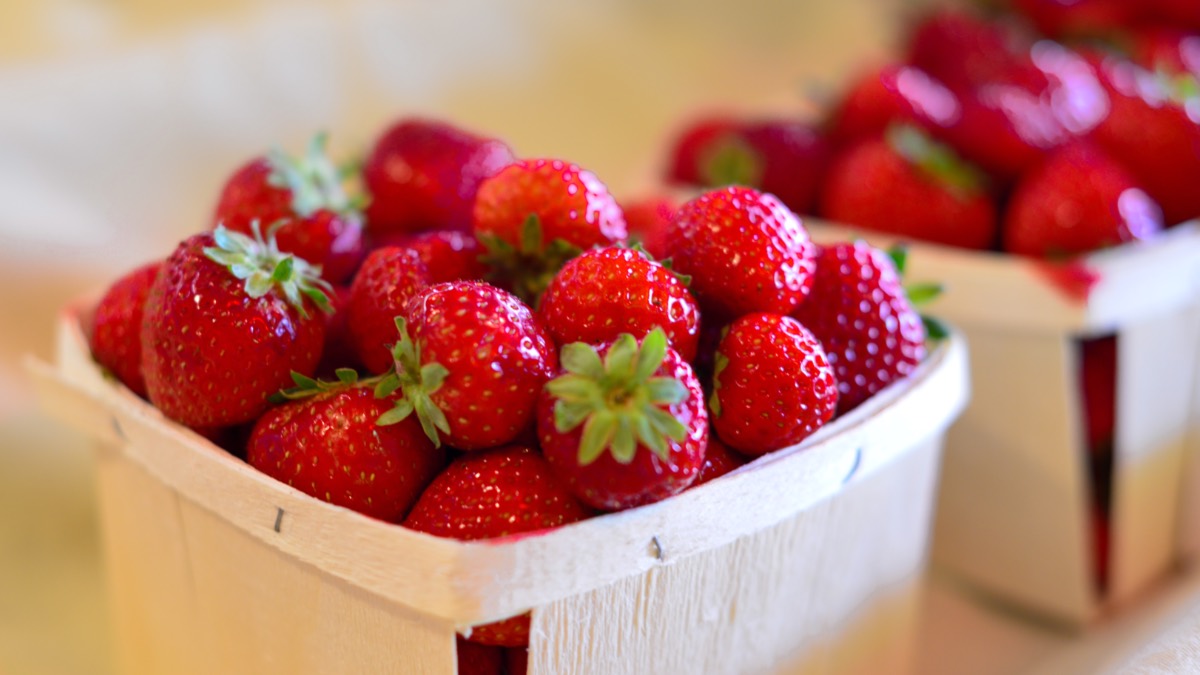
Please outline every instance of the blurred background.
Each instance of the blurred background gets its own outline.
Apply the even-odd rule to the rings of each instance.
[[[70,299],[99,292],[123,270],[168,253],[179,240],[206,225],[220,185],[235,168],[273,143],[297,151],[316,129],[329,130],[336,154],[358,153],[392,120],[414,113],[445,118],[469,129],[507,140],[519,155],[567,158],[595,172],[619,198],[637,196],[657,181],[669,137],[686,119],[711,110],[808,116],[820,98],[859,65],[885,55],[918,0],[769,0],[750,4],[704,0],[622,0],[603,3],[444,1],[439,2],[212,0],[0,0],[0,673],[108,673],[111,669],[88,451],[82,439],[39,416],[18,364],[24,354],[51,359],[55,314]]]

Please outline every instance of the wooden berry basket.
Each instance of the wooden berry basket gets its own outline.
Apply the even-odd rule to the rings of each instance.
[[[1084,625],[1137,595],[1198,546],[1200,515],[1180,517],[1189,508],[1199,512],[1200,462],[1187,460],[1188,429],[1200,416],[1192,399],[1200,370],[1200,226],[1194,223],[1173,228],[1157,241],[1098,252],[1066,267],[1021,258],[913,243],[908,250],[907,277],[913,281],[941,281],[947,290],[927,309],[955,325],[968,338],[973,389],[970,405],[948,434],[935,528],[933,562],[993,596],[1071,625]],[[1080,337],[1117,335],[1117,391],[1107,585],[1100,590],[1095,583],[1088,469],[1078,379]],[[860,235],[881,245],[893,240],[846,227],[808,222],[816,240],[834,241]],[[1185,465],[1194,466],[1195,479],[1181,479]],[[1200,456],[1200,437],[1190,452]]]
[[[925,568],[943,432],[966,404],[967,388],[965,343],[956,335],[942,343],[913,377],[888,389],[805,442],[664,502],[571,525],[552,532],[492,542],[466,543],[434,538],[318,501],[253,470],[240,460],[162,417],[156,409],[106,380],[91,361],[74,311],[68,310],[61,321],[58,364],[27,363],[45,410],[90,435],[95,440],[101,518],[122,673],[130,674],[455,672],[455,631],[533,609],[529,673],[902,672],[908,659],[921,572]]]

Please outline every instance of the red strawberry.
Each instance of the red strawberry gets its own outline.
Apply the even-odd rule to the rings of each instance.
[[[1004,244],[1006,250],[1016,254],[1043,257],[1083,253],[1129,241],[1151,237],[1163,227],[1159,207],[1138,186],[1126,171],[1099,149],[1084,142],[1077,142],[1052,153],[1043,164],[1022,177],[1014,189],[1004,223]]]
[[[549,530],[587,518],[590,514],[553,474],[546,460],[533,449],[523,446],[508,446],[460,456],[438,475],[420,497],[403,523],[405,527],[436,536],[461,540],[491,539]],[[516,647],[528,645],[530,616],[524,615],[473,628],[466,639],[483,644]]]
[[[831,137],[843,145],[878,136],[895,123],[908,123],[927,130],[946,128],[958,123],[962,114],[962,105],[957,95],[938,80],[919,68],[905,65],[892,64],[867,73],[855,81],[832,112],[829,120]]]
[[[820,343],[809,330],[791,317],[760,313],[742,316],[732,324],[719,344],[716,358],[713,391],[710,401],[713,423],[718,436],[731,447],[751,455],[760,455],[794,445],[811,435],[833,417],[837,406],[838,391],[833,372]]]
[[[166,262],[147,299],[141,333],[143,371],[150,401],[171,419],[191,427],[223,427],[253,420],[266,409],[268,396],[291,383],[291,371],[312,375],[322,353],[326,320],[313,311],[328,308],[328,298],[322,290],[329,288],[303,259],[280,254],[273,241],[255,239],[218,227],[215,232],[196,235],[182,242]]]
[[[161,261],[147,264],[127,273],[111,285],[99,302],[88,325],[88,339],[91,352],[97,362],[112,373],[119,381],[140,397],[146,398],[146,387],[141,367],[141,347],[140,336],[145,304],[151,288],[162,266]]]
[[[695,480],[688,488],[694,488],[733,471],[746,463],[747,458],[729,449],[714,433],[709,433],[705,454],[705,459],[700,471]]]
[[[1200,30],[1200,6],[1192,0],[1150,0],[1148,4],[1147,13],[1170,24],[1186,27],[1192,30]]]
[[[247,461],[257,469],[312,496],[388,522],[399,521],[446,463],[445,450],[433,446],[415,419],[384,426],[376,423],[392,406],[392,402],[375,396],[368,381],[357,382],[352,370],[340,370],[338,384],[320,383],[296,376],[297,387],[284,393],[291,401],[267,411],[255,425],[247,446]]]
[[[528,648],[510,648],[506,650],[505,666],[506,664],[506,675],[527,675],[528,669],[529,652]]]
[[[511,282],[514,292],[526,300],[533,301],[565,261],[594,246],[623,242],[627,235],[626,223],[619,205],[595,175],[575,165],[559,160],[538,159],[518,161],[482,183],[477,194],[474,211],[475,236],[489,249],[491,264],[501,279]]]
[[[665,331],[671,347],[689,362],[695,356],[700,327],[700,317],[696,302],[684,285],[670,270],[635,250],[616,247],[606,247],[588,251],[569,261],[553,279],[542,297],[540,314],[556,345],[579,341],[594,344],[613,341],[622,333],[631,333],[639,340],[657,326]]]
[[[482,137],[443,122],[423,119],[407,119],[394,124],[377,140],[363,169],[363,179],[373,199],[367,209],[367,218],[373,233],[412,232],[428,229],[470,230],[472,221],[472,211],[477,189],[482,181],[495,174],[514,160],[512,150],[500,140]]]
[[[448,282],[423,288],[409,301],[406,311],[408,319],[397,318],[398,343],[393,350],[396,372],[393,385],[402,389],[403,399],[394,412],[396,420],[415,412],[429,437],[437,444],[443,440],[458,449],[473,450],[511,443],[532,424],[538,393],[557,367],[556,349],[547,331],[527,306],[511,294],[482,282]]]
[[[810,213],[816,197],[818,181],[828,160],[829,152],[827,141],[812,126],[796,120],[769,119],[743,122],[727,126],[721,133],[712,134],[701,144],[696,139],[701,133],[688,128],[675,150],[692,154],[698,165],[694,170],[679,172],[685,175],[695,175],[698,179],[689,184],[707,187],[716,187],[734,184],[751,187],[773,194],[796,213]],[[722,127],[723,120],[704,120],[697,125],[704,130]],[[684,158],[677,157],[674,162],[677,171]]]
[[[1080,388],[1084,415],[1087,448],[1094,453],[1111,452],[1115,428],[1116,410],[1117,343],[1115,335],[1080,341]]]
[[[925,330],[920,317],[909,302],[894,263],[885,253],[863,242],[855,242],[823,247],[817,262],[817,272],[811,297],[792,315],[821,342],[834,373],[838,388],[838,414],[846,413],[886,386],[908,375],[918,366],[925,356]]]
[[[471,233],[449,230],[439,230],[410,234],[400,234],[386,235],[378,241],[377,248],[392,246],[409,248],[417,252],[427,268],[431,283],[464,280],[483,280],[487,274],[487,267],[482,260],[485,250]]]
[[[626,203],[623,208],[631,243],[638,243],[653,257],[660,260],[665,257],[665,237],[679,205],[675,199],[664,196],[654,196]]]
[[[1013,66],[1021,60],[1020,54],[1029,38],[1018,33],[1014,26],[993,20],[987,20],[961,10],[944,8],[933,11],[920,20],[910,33],[908,51],[910,63],[955,89],[971,88],[978,85],[1005,79],[1012,74]],[[1036,73],[1030,72],[1031,76],[1036,79]]]
[[[465,640],[460,636],[456,636],[457,675],[508,675],[505,665],[507,651],[503,648],[479,644]]]
[[[347,308],[350,298],[350,288],[346,286],[334,286],[329,296],[332,313],[326,314],[325,344],[317,372],[321,376],[332,376],[338,368],[357,368],[361,365],[351,334]]]
[[[894,127],[885,138],[864,141],[848,149],[834,161],[825,182],[822,197],[822,216],[833,220],[906,237],[966,248],[985,249],[990,247],[996,236],[997,207],[986,190],[982,174],[972,166],[957,158],[950,149],[929,139],[912,127]]]
[[[1071,37],[1075,38],[1101,36],[1122,32],[1138,17],[1139,11],[1138,3],[1127,0],[1012,0],[1015,8],[1031,20],[1041,32],[1051,37]]]
[[[1159,71],[1176,74],[1189,73],[1196,77],[1200,77],[1200,34],[1168,26],[1155,25],[1129,31],[1127,47],[1130,59],[1143,68],[1153,72]]]
[[[431,282],[428,270],[417,251],[408,248],[386,247],[371,251],[352,283],[346,311],[351,340],[359,358],[372,373],[382,373],[391,369],[393,361],[391,346],[399,340],[395,327],[395,317],[403,316],[409,299]]]
[[[330,161],[325,150],[325,136],[319,133],[312,141],[304,158],[293,158],[276,149],[247,163],[232,176],[223,187],[214,216],[214,225],[224,225],[227,229],[249,235],[255,222],[264,230],[273,232],[280,249],[321,267],[323,277],[334,283],[348,279],[364,254],[361,217],[354,199],[350,198],[343,187],[343,177]]]
[[[667,251],[676,271],[692,277],[691,289],[703,307],[730,318],[754,311],[789,312],[805,299],[812,282],[814,247],[798,217],[772,196],[750,188],[731,186],[706,193],[684,204],[677,214],[667,241]]]
[[[688,123],[678,135],[669,155],[670,162],[666,172],[667,181],[682,185],[708,185],[708,179],[704,171],[710,162],[705,160],[706,155],[718,140],[734,132],[741,122],[731,117],[719,116],[707,116]]]
[[[1200,182],[1200,86],[1195,78],[1188,75],[1154,74],[1125,61],[1107,60],[1101,66],[1100,71],[1111,100],[1111,110],[1108,116],[1093,132],[1092,138],[1114,158],[1123,164],[1146,191],[1162,208],[1165,222],[1172,225],[1200,216],[1200,191],[1195,189]]]
[[[667,346],[666,334],[655,328],[640,344],[628,333],[599,348],[577,342],[564,346],[562,356],[564,373],[546,385],[538,404],[537,425],[541,448],[554,471],[584,503],[602,510],[620,510],[662,500],[687,488],[694,481],[702,466],[708,434],[708,419],[699,382],[687,362]]]

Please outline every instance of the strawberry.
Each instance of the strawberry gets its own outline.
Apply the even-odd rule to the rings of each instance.
[[[438,475],[421,495],[403,523],[405,527],[436,536],[461,540],[481,540],[533,533],[552,529],[588,518],[590,514],[554,475],[545,458],[528,446],[506,446],[460,456]],[[466,637],[469,641],[489,645],[520,647],[528,644],[530,615],[525,614],[489,624],[473,627]]]
[[[529,652],[528,648],[509,648],[505,650],[505,657],[506,675],[527,675],[528,667]]]
[[[1169,24],[1184,27],[1196,31],[1200,31],[1200,6],[1192,0],[1149,0],[1147,9],[1147,13]]]
[[[145,380],[142,373],[140,333],[147,296],[162,266],[159,261],[141,266],[118,279],[104,294],[97,305],[88,324],[88,339],[90,350],[96,361],[110,372],[123,384],[140,397],[147,397]]]
[[[435,443],[444,441],[461,450],[474,450],[506,444],[518,438],[531,424],[539,391],[557,367],[557,354],[548,332],[531,310],[514,295],[483,282],[446,282],[424,288],[409,300],[404,317],[397,317],[398,342],[393,349],[396,372],[389,386],[402,389],[403,397],[392,414],[396,420],[415,412],[426,432]]]
[[[883,252],[861,241],[823,247],[817,261],[817,271],[811,297],[792,315],[820,341],[833,368],[838,390],[838,415],[846,413],[889,384],[906,376],[918,366],[925,356],[925,330],[922,320],[910,303],[901,284],[896,264]]]
[[[405,516],[423,490],[446,464],[445,450],[435,447],[414,419],[384,426],[376,423],[392,406],[392,402],[375,396],[369,381],[358,382],[353,370],[338,370],[339,383],[318,382],[296,375],[296,386],[282,394],[292,400],[263,414],[254,427],[245,451],[248,463],[264,473],[317,498],[384,521],[397,522]]]
[[[330,161],[325,149],[326,136],[318,133],[311,142],[306,155],[298,158],[288,156],[282,150],[274,149],[242,166],[224,185],[214,215],[214,226],[223,225],[229,230],[249,235],[255,222],[274,233],[279,249],[319,266],[325,279],[337,283],[349,278],[364,254],[362,220],[357,201],[348,196],[343,186],[343,176]]]
[[[908,61],[954,89],[963,89],[1003,79],[1012,74],[1013,65],[1020,61],[1020,54],[1029,38],[1020,34],[1013,25],[993,20],[986,20],[964,10],[943,8],[931,12],[922,18],[909,32]]]
[[[662,260],[665,256],[665,237],[679,205],[674,198],[659,195],[627,202],[623,206],[630,242],[638,244],[656,259]]]
[[[699,333],[700,317],[696,302],[682,282],[667,268],[636,250],[611,246],[590,250],[569,261],[553,279],[542,297],[540,314],[556,345],[579,341],[593,344],[609,342],[626,332],[640,339],[656,327],[661,327],[666,333],[670,346],[689,362],[695,356]]]
[[[502,141],[477,135],[444,122],[414,118],[399,121],[387,129],[375,143],[363,169],[363,178],[372,198],[366,212],[370,230],[377,234],[437,229],[470,230],[472,221],[472,211],[477,189],[482,181],[494,175],[514,160],[512,150]]]
[[[620,207],[604,185],[590,172],[560,160],[538,159],[515,162],[481,184],[477,194],[474,210],[474,233],[490,253],[489,262],[501,280],[511,283],[513,292],[532,303],[565,261],[590,247],[622,242],[627,236],[626,224]]]
[[[700,385],[689,365],[668,344],[663,330],[654,329],[639,343],[628,332],[599,348],[579,342],[562,347],[562,374],[546,385],[538,404],[537,429],[542,450],[554,471],[584,503],[602,510],[620,510],[658,501],[686,489],[697,477],[703,462],[708,433],[708,418]]]
[[[412,249],[417,252],[421,260],[425,263],[431,283],[464,280],[483,280],[488,272],[487,267],[482,260],[485,250],[471,233],[451,230],[437,230],[411,234],[399,234],[387,235],[378,241],[378,247],[394,246]]]
[[[716,357],[713,391],[709,401],[714,427],[720,439],[733,448],[747,454],[757,456],[797,444],[831,419],[837,407],[838,390],[833,371],[820,344],[810,331],[793,318],[774,314],[758,313],[743,316],[731,324],[719,345]]]
[[[840,145],[846,145],[864,139],[878,136],[895,123],[907,123],[930,131],[949,127],[959,122],[962,112],[962,105],[957,95],[938,80],[921,69],[907,65],[891,64],[866,73],[855,80],[832,111],[828,123],[830,136]]]
[[[505,648],[484,645],[466,640],[460,636],[456,636],[456,647],[457,675],[508,675],[505,664],[506,652]]]
[[[812,283],[814,247],[800,220],[775,197],[750,188],[732,186],[708,192],[684,204],[677,214],[667,240],[667,252],[676,271],[692,277],[691,290],[703,306],[726,318],[755,311],[790,312],[805,298]]]
[[[351,341],[359,358],[369,371],[376,374],[390,371],[393,361],[390,347],[399,340],[395,330],[396,316],[403,316],[408,302],[418,291],[431,283],[428,269],[417,251],[407,248],[385,247],[371,251],[354,280],[346,306],[346,312]]]
[[[1091,138],[1128,169],[1137,181],[1162,208],[1165,222],[1172,225],[1200,216],[1200,192],[1194,188],[1200,181],[1200,84],[1189,74],[1150,73],[1126,61],[1110,59],[1101,63],[1100,73],[1111,100],[1111,112],[1094,131]]]
[[[332,376],[338,368],[356,368],[361,365],[351,334],[347,308],[350,298],[350,286],[334,286],[329,296],[330,305],[334,312],[326,314],[326,328],[323,353],[316,372],[323,376]]]
[[[1102,36],[1122,32],[1139,17],[1139,4],[1128,0],[1011,0],[1014,7],[1025,16],[1044,34],[1056,38],[1080,38]]]
[[[708,185],[708,180],[705,171],[710,162],[705,160],[705,156],[718,140],[736,132],[740,122],[731,116],[709,115],[690,122],[679,132],[670,151],[666,175],[668,181],[680,185],[695,186]]]
[[[1136,29],[1129,32],[1125,46],[1129,53],[1129,58],[1139,66],[1152,72],[1164,72],[1178,75],[1188,73],[1200,78],[1200,34],[1167,26],[1155,25]]]
[[[1041,165],[1022,177],[1014,189],[1003,226],[1004,249],[1015,254],[1041,257],[1077,254],[1153,236],[1162,228],[1161,210],[1137,185],[1131,175],[1102,151],[1086,142],[1079,141],[1053,152]]]
[[[330,288],[305,260],[280,253],[273,239],[253,238],[218,227],[214,232],[195,235],[182,242],[167,260],[148,296],[141,331],[143,371],[150,401],[169,418],[191,427],[224,427],[254,420],[267,408],[269,395],[291,383],[291,371],[312,375],[323,349],[325,319],[313,311],[330,307],[324,291]]]
[[[700,471],[695,480],[688,488],[691,489],[731,472],[748,462],[747,458],[733,451],[718,438],[716,434],[710,432],[705,453],[705,459]]]
[[[698,131],[687,129],[675,148],[677,152],[687,152],[698,165],[693,169],[679,173],[697,177],[688,184],[706,187],[717,187],[734,184],[751,187],[773,194],[794,212],[801,213],[811,212],[816,196],[818,180],[828,160],[828,143],[820,133],[809,125],[796,120],[780,119],[766,119],[730,124],[720,132],[705,137]],[[721,128],[723,120],[701,120],[697,125],[702,130]],[[685,158],[676,156],[673,164],[677,172]]]
[[[893,127],[885,138],[864,141],[848,149],[835,160],[826,179],[821,199],[823,216],[833,220],[907,237],[954,246],[979,249],[989,248],[996,236],[997,208],[988,192],[980,170],[961,160],[947,147],[931,140],[912,127]]]

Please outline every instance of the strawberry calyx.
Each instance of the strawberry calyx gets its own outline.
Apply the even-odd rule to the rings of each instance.
[[[656,262],[669,272],[685,287],[689,287],[692,281],[692,276],[680,272],[674,269],[673,259],[669,257],[659,260],[642,246],[641,242],[634,242],[623,246],[639,254],[645,260],[652,262]]]
[[[325,313],[330,314],[334,311],[329,299],[334,287],[320,277],[322,268],[292,254],[281,253],[276,243],[273,231],[285,221],[276,222],[264,239],[257,221],[252,222],[253,237],[227,229],[219,224],[212,234],[215,245],[202,249],[206,257],[223,266],[236,278],[244,281],[244,291],[252,298],[260,298],[277,289],[304,319],[308,317],[305,299],[310,300]]]
[[[948,146],[932,139],[928,135],[911,125],[899,124],[888,127],[885,137],[888,144],[897,154],[945,187],[958,198],[966,199],[980,192],[984,187],[986,180],[980,171],[962,159]]]
[[[906,296],[913,307],[920,307],[929,303],[941,295],[944,291],[944,285],[936,282],[918,282],[903,285]],[[919,312],[927,337],[933,340],[943,340],[949,335],[949,330],[941,320],[926,314]],[[902,281],[904,279],[908,250],[906,245],[896,244],[887,249],[886,253],[895,266],[897,275]]]
[[[395,323],[401,339],[393,347],[392,351],[396,370],[383,376],[376,386],[374,395],[378,398],[386,398],[399,389],[401,394],[394,407],[383,414],[377,421],[377,425],[384,426],[398,423],[415,413],[427,437],[439,448],[442,443],[439,433],[450,434],[448,421],[441,409],[430,398],[442,385],[449,371],[438,362],[421,365],[419,344],[414,343],[408,333],[406,320],[402,317],[395,317]]]
[[[581,253],[581,248],[561,238],[544,243],[540,217],[535,213],[530,213],[523,224],[517,246],[495,235],[490,234],[480,235],[479,240],[486,250],[481,260],[493,271],[493,280],[509,280],[513,293],[532,306],[536,306],[537,300],[564,264]]]
[[[334,373],[337,379],[333,381],[313,378],[295,371],[291,371],[291,378],[295,386],[279,391],[269,397],[270,402],[277,404],[309,398],[319,394],[343,390],[354,387],[374,387],[383,377],[360,378],[359,374],[353,368],[337,368]]]
[[[322,210],[327,210],[342,216],[359,220],[361,209],[366,205],[363,197],[350,197],[344,186],[344,182],[355,174],[353,166],[337,167],[330,159],[326,150],[328,135],[322,131],[312,137],[304,155],[299,157],[290,156],[276,146],[267,152],[266,160],[271,170],[267,180],[270,185],[290,191],[292,197],[291,208],[299,217],[308,217]]]
[[[699,158],[701,178],[710,186],[739,185],[753,187],[760,185],[765,164],[758,152],[737,133],[727,133],[715,139],[705,147]]]
[[[555,429],[560,433],[569,433],[582,426],[578,457],[581,467],[590,464],[607,450],[618,463],[627,464],[633,461],[639,445],[645,446],[666,462],[670,452],[667,440],[682,441],[687,433],[684,424],[664,408],[684,401],[689,393],[686,386],[675,377],[655,375],[665,359],[668,340],[662,328],[655,328],[639,344],[633,335],[624,332],[614,341],[602,360],[595,346],[580,342],[568,344],[562,348],[560,362],[566,373],[547,383],[546,388],[555,399],[554,408]]]

